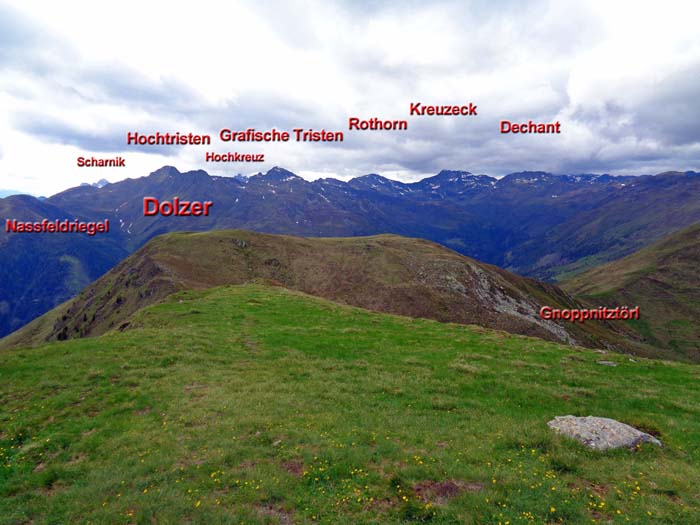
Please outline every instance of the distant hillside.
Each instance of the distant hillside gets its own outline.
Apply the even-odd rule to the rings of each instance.
[[[547,282],[626,255],[700,219],[700,173],[667,173],[654,176],[557,175],[541,172],[514,173],[499,179],[449,169],[415,183],[400,183],[373,173],[347,182],[331,178],[307,181],[280,167],[248,178],[211,176],[201,170],[182,173],[173,167],[164,167],[146,176],[98,186],[87,185],[70,189],[42,201],[25,195],[0,200],[0,219],[42,215],[111,222],[110,234],[77,240],[49,234],[33,235],[0,232],[0,250],[7,252],[0,270],[0,282],[13,281],[1,299],[7,303],[0,311],[0,336],[5,335],[77,293],[76,284],[89,282],[157,235],[178,231],[203,231],[237,228],[269,233],[318,237],[349,237],[389,233],[432,240],[470,257]],[[143,198],[148,195],[163,200],[175,198],[214,202],[209,217],[143,216]],[[67,259],[81,271],[70,274],[70,285],[63,284]],[[40,254],[42,265],[26,262]]]
[[[279,167],[246,179],[210,176],[203,170],[181,173],[173,167],[163,167],[146,177],[130,179],[101,187],[77,187],[53,196],[48,201],[54,206],[101,219],[109,216],[127,248],[134,250],[156,235],[172,231],[241,228],[260,232],[319,237],[370,235],[388,233],[433,240],[463,254],[519,273],[549,280],[567,271],[577,271],[624,256],[678,229],[700,221],[700,172],[670,172],[654,176],[616,177],[605,175],[555,175],[543,172],[517,172],[499,179],[467,172],[446,170],[412,184],[402,183],[374,174],[349,180],[321,179],[311,182]],[[209,217],[143,217],[143,196],[153,196],[163,199],[182,198],[215,201]]]
[[[126,329],[132,313],[177,291],[188,289],[203,289],[215,286],[259,282],[280,286],[343,303],[382,312],[483,326],[555,341],[590,346],[642,351],[629,340],[622,324],[588,322],[584,325],[546,321],[538,317],[541,305],[573,307],[578,303],[554,286],[517,276],[496,267],[477,262],[431,242],[388,235],[362,238],[298,238],[233,230],[204,233],[179,233],[158,237],[85,290],[77,297],[6,338],[2,343],[3,347],[36,344],[52,340],[102,334],[111,329]]]
[[[40,314],[73,297],[91,282],[101,276],[129,253],[116,237],[92,238],[85,235],[59,234],[7,234],[3,220],[0,233],[0,336],[18,329]],[[45,219],[86,218],[81,215],[67,215],[65,211],[47,202],[23,195],[16,195],[0,200],[0,217],[16,219],[20,221],[32,221]]]
[[[592,269],[562,283],[563,287],[574,295],[607,305],[640,305],[641,317],[639,322],[629,324],[651,344],[667,350],[671,354],[700,361],[700,224],[696,224],[622,259]]]

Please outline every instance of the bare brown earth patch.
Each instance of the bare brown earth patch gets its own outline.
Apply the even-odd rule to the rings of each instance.
[[[286,471],[295,476],[300,477],[303,475],[304,470],[304,466],[303,461],[299,460],[291,460],[283,462],[282,466]]]
[[[273,518],[277,520],[280,525],[292,525],[294,522],[291,512],[287,510],[277,506],[269,505],[263,505],[255,507],[257,512],[261,517]]]
[[[70,465],[74,465],[79,463],[85,460],[88,456],[87,454],[81,452],[73,456],[67,464]]]
[[[485,485],[480,482],[467,482],[455,480],[436,481],[426,480],[416,484],[412,488],[416,496],[426,502],[441,504],[447,500],[457,496],[464,492],[477,492],[482,491]]]
[[[608,486],[602,484],[598,484],[587,481],[585,483],[586,489],[600,498],[602,498],[606,496],[609,490]]]
[[[174,465],[176,468],[181,469],[189,468],[193,466],[200,466],[207,462],[204,458],[191,457],[193,458],[188,458],[177,462]]]
[[[42,487],[41,492],[44,496],[49,497],[53,496],[62,490],[66,488],[66,486],[59,482],[55,482],[57,483],[53,483],[49,486]]]
[[[614,518],[609,514],[607,514],[595,509],[591,510],[591,517],[598,522],[607,523],[613,523]]]
[[[371,510],[370,509],[381,512],[384,512],[397,506],[397,499],[382,498],[384,499],[377,499],[373,500],[368,504],[363,507],[367,510]]]

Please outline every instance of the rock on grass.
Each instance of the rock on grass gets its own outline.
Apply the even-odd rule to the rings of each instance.
[[[606,450],[624,447],[633,448],[643,443],[652,443],[658,446],[662,446],[661,442],[656,438],[631,426],[613,419],[593,416],[582,417],[568,416],[558,416],[548,422],[548,426],[557,432],[574,439],[595,450]]]

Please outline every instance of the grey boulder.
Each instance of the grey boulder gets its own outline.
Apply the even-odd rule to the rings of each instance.
[[[662,446],[661,442],[656,438],[631,426],[613,419],[593,416],[579,417],[569,415],[565,416],[558,416],[547,423],[549,427],[561,434],[574,439],[594,450],[605,450],[624,447],[633,448],[643,443],[652,443],[658,446]]]

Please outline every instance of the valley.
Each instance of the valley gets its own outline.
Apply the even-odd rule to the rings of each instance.
[[[202,170],[183,173],[172,167],[163,167],[148,176],[105,185],[76,187],[42,201],[28,196],[12,196],[0,200],[0,214],[4,219],[30,220],[74,218],[112,222],[109,236],[91,240],[67,239],[64,245],[43,234],[32,238],[0,231],[2,296],[8,307],[0,309],[0,336],[9,333],[80,292],[61,260],[70,256],[82,265],[89,280],[94,280],[153,237],[173,231],[201,231],[240,228],[261,232],[316,237],[348,237],[389,233],[432,240],[465,255],[519,274],[547,281],[565,278],[595,265],[623,257],[679,229],[700,221],[700,174],[692,172],[633,177],[614,177],[607,175],[554,175],[541,172],[514,173],[500,179],[458,171],[446,171],[414,183],[403,183],[372,174],[345,182],[330,178],[309,182],[280,167],[249,178],[211,176]],[[212,202],[209,216],[144,216],[143,197],[172,202],[176,196],[183,201]],[[43,261],[41,265],[25,263],[28,257]]]

